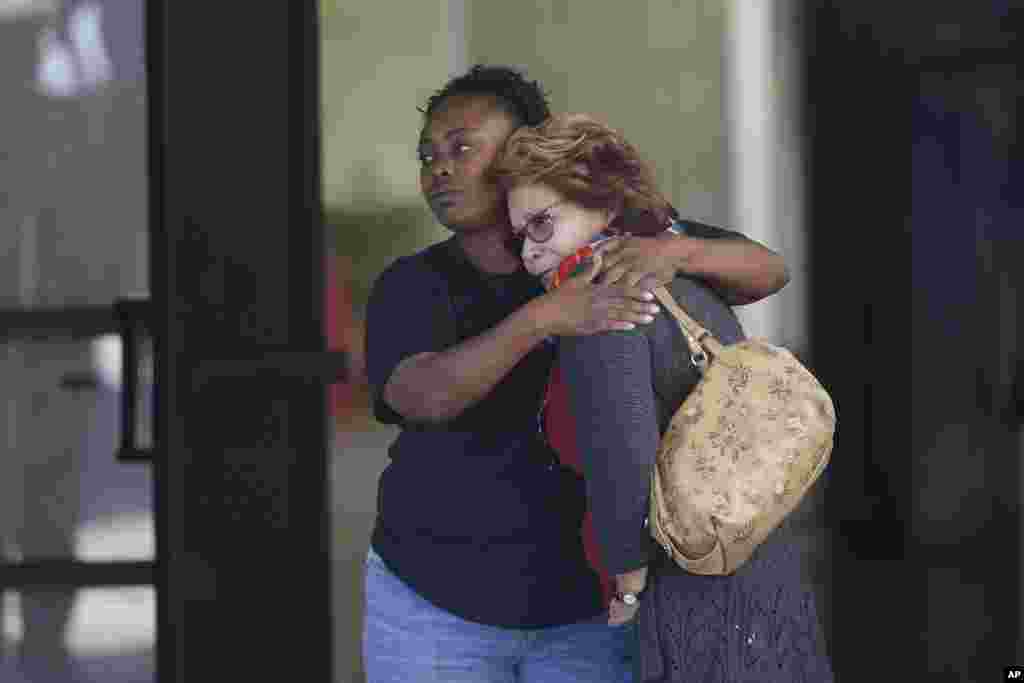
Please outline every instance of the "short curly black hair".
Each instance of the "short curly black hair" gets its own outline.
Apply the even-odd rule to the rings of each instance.
[[[539,81],[528,81],[521,70],[509,66],[476,64],[465,74],[451,79],[428,99],[425,108],[417,108],[427,120],[447,97],[458,95],[494,95],[504,110],[518,120],[520,125],[537,126],[549,118],[551,114],[547,97]]]

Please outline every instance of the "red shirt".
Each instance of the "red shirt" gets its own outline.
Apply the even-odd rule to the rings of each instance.
[[[556,360],[547,390],[545,409],[545,430],[550,444],[557,454],[562,464],[571,468],[581,476],[585,476],[576,446],[574,430],[574,420],[569,408],[568,395]],[[591,514],[588,509],[583,520],[582,533],[585,553],[589,564],[599,575],[605,604],[610,603],[614,590],[612,579],[603,566],[595,540]],[[593,252],[590,246],[586,246],[562,262],[555,276],[553,286],[557,287],[568,277],[578,271],[583,260],[591,256]]]

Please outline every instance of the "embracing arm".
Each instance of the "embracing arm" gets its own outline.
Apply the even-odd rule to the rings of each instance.
[[[629,284],[666,285],[678,275],[690,275],[704,279],[729,305],[741,305],[756,302],[779,291],[788,283],[790,276],[783,257],[765,246],[738,233],[690,221],[685,221],[686,234],[665,233],[656,237],[628,237],[609,241],[602,251],[604,262],[604,282],[616,282],[623,278]]]
[[[622,285],[608,286],[592,285],[596,266],[554,291],[529,302],[483,333],[453,344],[451,312],[444,289],[409,264],[385,271],[375,284],[367,312],[367,374],[373,391],[375,413],[381,422],[400,424],[404,422],[442,422],[451,420],[487,396],[515,365],[548,335],[589,334],[649,322],[644,319],[653,304],[642,301],[642,291]]]
[[[486,396],[507,373],[548,334],[535,303],[531,302],[478,336],[456,343],[455,326],[446,288],[440,277],[431,270],[418,267],[413,261],[401,259],[380,276],[374,286],[368,305],[366,331],[367,375],[374,399],[374,412],[381,422],[396,424],[442,422],[453,418]]]
[[[707,282],[731,305],[741,305],[756,302],[781,290],[791,278],[783,257],[762,244],[737,233],[694,222],[688,220],[686,234],[677,237],[673,248],[677,255],[679,274],[699,277]]]
[[[523,357],[547,336],[544,324],[534,313],[537,304],[531,302],[483,333],[438,352],[423,352],[407,357],[397,365],[383,389],[382,398],[394,411],[413,422],[441,422],[452,419],[485,397]]]

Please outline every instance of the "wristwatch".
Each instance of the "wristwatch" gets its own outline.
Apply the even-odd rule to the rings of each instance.
[[[618,591],[614,593],[613,598],[623,603],[628,606],[633,606],[637,604],[647,589],[647,585],[644,588],[636,592],[626,592]]]

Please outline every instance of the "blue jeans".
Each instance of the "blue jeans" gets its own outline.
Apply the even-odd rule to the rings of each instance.
[[[574,624],[538,629],[512,629],[489,626],[464,620],[439,608],[421,597],[390,571],[372,548],[367,555],[365,586],[366,608],[364,627],[363,654],[367,683],[574,683],[631,683],[634,679],[635,624],[610,627],[605,616]]]

